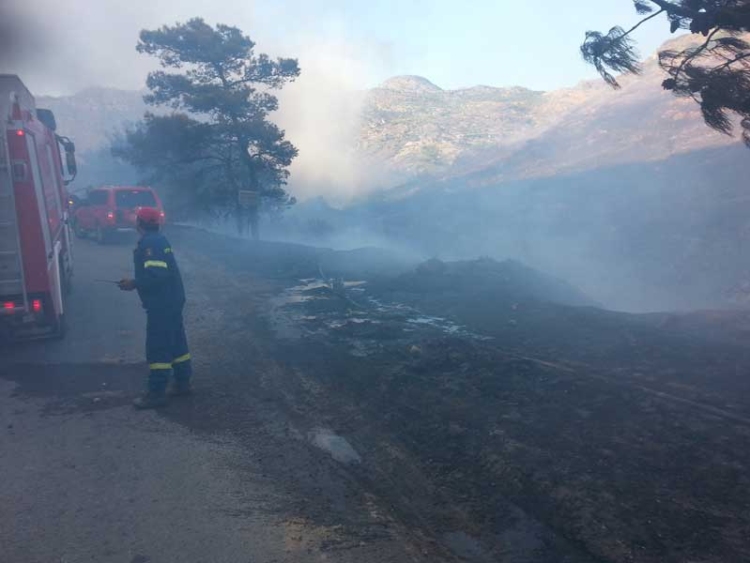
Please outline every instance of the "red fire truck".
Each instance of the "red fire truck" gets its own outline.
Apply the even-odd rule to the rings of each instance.
[[[0,75],[0,340],[40,337],[63,337],[65,330],[65,296],[69,288],[73,271],[72,239],[68,223],[68,200],[66,186],[76,174],[75,147],[69,139],[57,135],[55,119],[51,111],[36,108],[35,99],[16,75]],[[60,147],[64,148],[65,164],[64,168]],[[69,180],[64,177],[66,167]]]

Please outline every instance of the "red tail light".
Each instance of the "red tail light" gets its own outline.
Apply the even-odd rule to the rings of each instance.
[[[17,136],[21,137],[25,135],[25,132],[22,130],[17,130],[16,133]]]
[[[34,312],[38,313],[42,311],[42,304],[41,300],[37,299],[36,299],[32,301],[32,308]]]
[[[15,305],[14,302],[4,302],[4,306],[3,304],[5,310],[11,310],[15,309]]]
[[[107,219],[111,221],[113,221],[115,217],[115,215],[113,211],[109,211],[108,213],[107,211]]]

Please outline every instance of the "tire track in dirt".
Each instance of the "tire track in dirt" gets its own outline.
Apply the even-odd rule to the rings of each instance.
[[[568,366],[558,362],[552,362],[506,352],[500,352],[501,354],[514,359],[528,361],[546,368],[557,370],[580,377],[602,381],[609,384],[625,388],[637,390],[664,400],[689,406],[707,415],[722,418],[746,426],[750,429],[750,419],[722,409],[651,388],[629,381],[619,381],[613,376],[597,375],[595,367],[577,363],[576,367]]]

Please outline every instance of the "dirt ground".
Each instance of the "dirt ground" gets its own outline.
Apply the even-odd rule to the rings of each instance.
[[[546,303],[539,296],[554,282],[540,278],[532,291],[524,291],[524,271],[513,265],[466,264],[470,275],[434,264],[412,271],[376,253],[339,253],[271,243],[255,244],[190,229],[174,228],[168,233],[182,266],[190,299],[186,320],[196,362],[197,397],[156,414],[158,436],[172,428],[199,444],[221,444],[221,457],[233,459],[208,497],[223,507],[233,552],[209,546],[204,559],[148,555],[149,544],[132,557],[72,558],[68,561],[270,561],[675,562],[750,561],[750,356],[744,344],[750,317],[742,313],[625,315],[591,307],[573,288],[557,286],[556,298],[578,306]],[[84,327],[67,342],[46,348],[42,354],[19,350],[5,356],[1,375],[20,411],[37,405],[30,419],[97,417],[111,428],[141,423],[126,408],[127,398],[138,389],[138,320],[113,322],[100,314],[108,298],[97,287],[94,307],[81,308]],[[101,392],[103,364],[86,356],[93,347],[122,372]],[[245,548],[232,531],[248,525],[249,538],[263,538],[244,560],[235,556]],[[101,267],[100,248],[81,243],[80,255]],[[190,514],[199,514],[204,492],[188,489]],[[114,246],[105,251],[127,261],[128,249]],[[6,505],[0,512],[0,524],[18,515]],[[27,448],[16,440],[8,464]],[[122,271],[94,275],[93,266],[83,276],[118,277]],[[79,354],[75,370],[65,366],[65,358]],[[121,333],[119,340],[101,340],[105,332]],[[0,499],[17,499],[0,485]],[[213,449],[205,463],[220,463]],[[179,507],[168,497],[166,514]],[[107,444],[99,444],[99,457],[108,455]],[[183,481],[205,479],[206,470]],[[16,541],[14,554],[23,552],[23,542]],[[96,542],[87,553],[102,553]],[[47,479],[73,479],[68,473]]]

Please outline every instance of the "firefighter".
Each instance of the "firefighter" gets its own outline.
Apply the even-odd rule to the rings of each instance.
[[[182,279],[170,244],[160,232],[161,213],[156,209],[145,207],[137,212],[137,227],[141,237],[134,252],[135,279],[123,279],[118,283],[122,291],[137,291],[147,315],[146,354],[150,372],[146,392],[134,401],[134,406],[139,409],[157,408],[166,405],[167,396],[176,397],[190,395],[192,368],[183,322],[183,311],[185,296]],[[171,386],[167,389],[171,374],[173,378]]]

